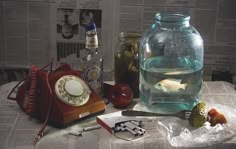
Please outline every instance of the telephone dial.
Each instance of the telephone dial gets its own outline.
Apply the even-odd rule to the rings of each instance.
[[[8,96],[8,99],[15,100],[22,109],[27,113],[44,121],[44,123],[35,141],[42,137],[44,128],[45,128],[48,122],[53,125],[60,128],[68,125],[78,120],[104,112],[106,107],[104,102],[102,98],[85,82],[80,71],[72,70],[68,64],[63,64],[54,71],[45,71],[44,69],[50,65],[52,66],[52,62],[41,69],[36,66],[32,66],[30,73],[30,75],[25,78],[16,85],[12,90]],[[18,87],[16,97],[11,97],[12,92]]]

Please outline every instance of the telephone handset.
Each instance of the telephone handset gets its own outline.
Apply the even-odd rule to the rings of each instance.
[[[43,131],[47,124],[47,122],[59,128],[64,127],[78,120],[101,113],[105,111],[105,104],[103,100],[84,80],[80,71],[72,70],[68,64],[63,64],[54,71],[49,72],[42,70],[49,65],[41,69],[36,66],[32,66],[30,75],[25,78],[16,85],[12,90],[8,96],[8,99],[15,100],[22,109],[27,113],[40,119],[45,121],[41,129],[38,134],[38,140],[42,135]],[[10,97],[12,93],[18,86],[18,90],[15,98]],[[52,65],[52,61],[50,64]]]

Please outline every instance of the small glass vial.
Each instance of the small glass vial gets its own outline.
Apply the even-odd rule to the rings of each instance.
[[[199,101],[201,97],[203,66],[204,49],[202,37],[194,27],[189,24],[190,16],[179,13],[167,13],[157,13],[155,16],[156,21],[143,36],[141,41],[140,54],[140,99],[150,110],[165,113],[174,113],[183,110],[191,110]]]
[[[115,83],[124,83],[128,84],[131,88],[134,94],[135,98],[139,97],[139,87],[138,89],[139,81],[139,47],[141,36],[142,35],[138,33],[126,32],[128,33],[122,32],[121,32],[119,37],[119,41],[115,53],[115,58],[114,56],[115,62]]]
[[[95,91],[95,92],[101,96],[102,96],[103,74],[103,59],[100,54],[98,48],[98,41],[96,27],[95,23],[92,22],[92,23],[86,25],[86,39],[85,48],[86,54],[82,59],[82,70],[84,78],[87,82]]]

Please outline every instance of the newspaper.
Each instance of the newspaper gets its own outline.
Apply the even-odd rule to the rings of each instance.
[[[156,117],[144,125],[145,130],[148,132],[149,136],[143,139],[140,139],[136,141],[125,141],[116,137],[103,128],[85,132],[82,133],[82,136],[77,136],[69,135],[70,132],[78,133],[80,131],[84,128],[90,126],[97,125],[95,117],[81,121],[63,129],[58,129],[50,125],[46,125],[45,134],[35,146],[32,143],[43,123],[37,119],[31,117],[21,110],[15,101],[8,100],[7,96],[17,82],[13,82],[0,86],[0,135],[0,148],[3,149],[56,149],[74,149],[78,148],[85,149],[111,149],[116,148],[123,149],[121,148],[138,149],[154,149],[158,148],[163,149],[169,149],[173,148],[168,141],[166,137],[165,138],[157,128]],[[225,82],[204,82],[202,100],[210,103],[220,104],[221,106],[232,107],[235,111],[236,105],[236,98],[235,85]],[[211,146],[211,148],[235,148],[236,137],[233,138]],[[108,104],[104,114],[115,112],[119,110],[114,108],[111,104]],[[141,107],[138,99],[135,99],[133,104],[134,108]],[[230,118],[228,123],[234,128],[235,123],[231,124]]]
[[[0,0],[0,35],[0,67],[7,68],[28,68],[33,64],[42,66],[48,63],[53,56],[56,60],[55,67],[62,62],[67,62],[71,64],[73,68],[80,69],[80,57],[84,55],[85,32],[84,23],[88,17],[92,17],[97,25],[99,44],[99,49],[104,59],[104,73],[112,73],[114,69],[113,61],[114,61],[113,55],[118,41],[118,36],[120,32],[137,32],[144,33],[155,21],[154,16],[156,12],[165,11],[181,11],[191,16],[191,24],[199,31],[203,38],[205,47],[204,76],[204,80],[213,80],[213,73],[217,72],[217,79],[225,79],[221,77],[224,72],[230,73],[228,82],[236,82],[236,77],[233,76],[236,72],[235,50],[236,46],[236,16],[234,12],[236,1],[231,0],[221,1],[203,0],[205,1],[193,0],[136,0],[24,0],[20,1],[14,0]],[[112,75],[108,75],[109,79],[113,79]]]

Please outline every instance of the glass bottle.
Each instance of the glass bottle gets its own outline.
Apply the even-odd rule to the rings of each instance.
[[[139,46],[140,42],[141,34],[128,32],[127,33],[121,32],[119,37],[119,41],[115,53],[115,58],[114,56],[115,62],[115,83],[124,83],[128,84],[131,88],[133,92],[135,98],[139,97],[139,87],[138,89],[139,81]]]
[[[140,98],[146,107],[153,111],[167,113],[171,113],[186,109],[187,110],[191,110],[194,105],[196,105],[201,97],[202,80],[203,70],[203,62],[204,52],[203,41],[197,30],[189,23],[191,17],[184,14],[178,13],[157,13],[155,16],[156,21],[151,27],[143,36],[141,40],[140,55]]]
[[[100,54],[98,48],[98,41],[96,27],[95,22],[94,24],[93,22],[86,25],[86,40],[85,47],[86,53],[84,57],[82,59],[82,69],[83,75],[88,84],[95,90],[95,92],[102,96],[102,92],[103,76],[102,78],[103,72],[103,59]]]

